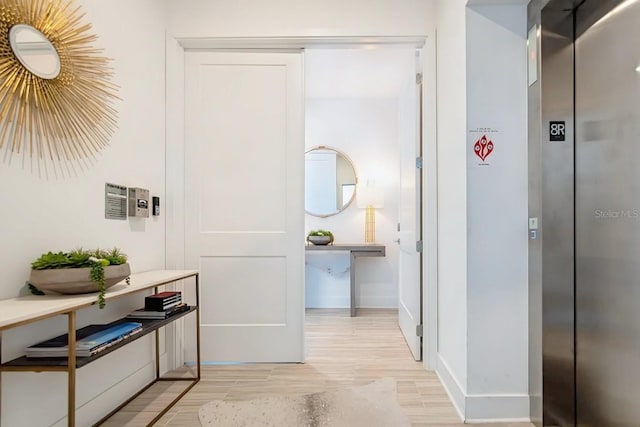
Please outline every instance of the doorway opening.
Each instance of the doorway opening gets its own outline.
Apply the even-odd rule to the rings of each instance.
[[[198,210],[187,209],[179,198],[166,201],[174,209],[167,211],[174,223],[187,225],[169,228],[167,232],[167,257],[169,265],[186,268],[200,268],[203,262],[210,264],[215,257],[220,258],[212,262],[223,263],[230,259],[229,247],[245,249],[236,255],[246,263],[248,255],[267,261],[264,256],[247,254],[246,250],[260,248],[268,250],[271,258],[282,256],[272,251],[290,248],[296,260],[282,264],[288,268],[301,268],[305,251],[300,251],[300,245],[304,240],[304,231],[310,229],[305,225],[303,179],[304,163],[296,160],[304,157],[304,132],[298,132],[304,125],[303,108],[298,106],[298,100],[305,102],[302,67],[291,68],[290,60],[304,57],[303,50],[321,51],[322,47],[340,48],[346,51],[366,51],[364,41],[356,37],[341,39],[280,39],[268,41],[268,45],[254,46],[255,41],[212,39],[208,41],[195,44],[189,40],[170,40],[167,49],[168,63],[186,65],[168,68],[167,108],[168,114],[181,117],[183,107],[187,111],[184,121],[171,121],[167,126],[167,133],[173,136],[167,140],[167,150],[171,155],[167,165],[167,174],[178,178],[170,182],[167,195],[191,194],[194,198],[199,194],[208,194],[207,200],[223,200],[211,195],[210,187],[202,186],[209,181],[198,178],[199,171],[191,163],[181,160],[190,155],[194,164],[206,157],[194,155],[194,143],[198,141],[222,141],[237,139],[238,132],[256,132],[259,136],[251,141],[257,141],[259,151],[269,147],[262,133],[246,126],[246,120],[217,120],[218,125],[224,128],[236,124],[230,139],[219,137],[204,138],[198,137],[198,132],[219,130],[207,128],[212,125],[211,117],[221,118],[220,114],[209,114],[213,100],[222,102],[220,109],[224,116],[231,113],[225,100],[233,100],[233,108],[248,108],[251,114],[256,114],[255,124],[266,125],[273,133],[282,128],[263,118],[273,116],[273,111],[290,112],[279,118],[286,119],[281,126],[292,125],[293,129],[286,139],[273,137],[278,141],[288,141],[286,145],[298,154],[274,157],[272,162],[261,161],[260,166],[270,166],[273,173],[265,175],[282,177],[279,188],[293,189],[295,194],[282,200],[292,202],[290,214],[272,216],[273,221],[295,218],[295,227],[289,227],[290,237],[282,238],[279,245],[240,245],[236,234],[220,230],[220,222],[216,221],[208,232],[207,237],[234,237],[231,246],[223,245],[214,251],[208,245],[205,252],[196,252],[197,246],[188,243],[199,237],[193,233],[199,231],[197,218],[207,214]],[[204,340],[213,344],[203,350],[203,360],[214,362],[232,361],[263,362],[270,360],[281,362],[298,362],[304,360],[303,347],[304,331],[299,329],[276,344],[263,333],[255,336],[258,341],[249,338],[241,331],[248,328],[268,330],[304,321],[304,299],[300,285],[304,278],[304,271],[288,275],[288,280],[273,282],[276,287],[284,283],[297,284],[293,292],[281,292],[277,294],[281,305],[266,302],[264,298],[253,298],[250,302],[244,297],[248,294],[237,285],[239,278],[235,273],[242,272],[243,285],[249,290],[265,280],[248,277],[245,273],[253,273],[259,269],[236,267],[228,269],[230,276],[226,278],[221,275],[219,267],[207,270],[209,278],[201,275],[203,286],[211,297],[202,296],[203,309],[210,317],[201,321],[213,335]],[[409,49],[415,62],[415,48],[426,44],[424,39],[390,37],[366,41],[376,44],[376,50],[397,49]],[[425,366],[434,366],[431,354],[436,347],[434,343],[436,334],[435,304],[436,298],[429,298],[430,303],[425,308],[425,319],[429,318],[425,336],[429,336],[429,343],[425,345]],[[258,93],[254,90],[243,90],[249,86],[274,91],[273,97],[280,100],[280,110],[274,110],[274,103],[252,99]],[[393,235],[388,247],[392,248],[399,235],[397,224],[387,220],[386,213],[380,210],[376,213],[378,237],[381,237],[380,223],[386,221],[392,225]],[[436,205],[433,199],[436,193],[435,188],[429,194],[430,206],[425,213],[427,229],[432,231],[437,227],[435,214],[431,211]],[[176,361],[191,360],[193,340],[177,331],[176,339],[185,341],[185,354],[176,354]],[[368,267],[378,261],[388,261],[386,257],[377,259],[362,259],[358,261],[358,274],[375,278]],[[286,345],[293,350],[291,356],[260,357],[255,349],[279,350]],[[427,86],[425,90],[429,97],[435,96],[433,60],[427,59]],[[355,216],[347,226],[360,240],[364,231],[364,218]],[[222,85],[222,91],[232,89],[240,92],[224,97],[206,95],[201,87],[212,89],[216,85]],[[247,79],[251,82],[258,77],[274,80],[277,84],[228,84],[227,79]],[[246,166],[246,156],[238,155],[236,168],[227,162],[220,165],[219,170],[243,170]],[[429,296],[433,295],[435,280],[431,277],[435,269],[429,268],[425,284]],[[255,197],[239,197],[240,203],[251,203],[251,212],[264,212],[256,207]],[[253,179],[247,185],[247,190],[256,194],[257,189],[264,186],[264,182]],[[435,146],[434,128],[427,128],[429,143],[424,145],[431,152]],[[203,80],[202,70],[214,72],[229,72],[222,76]],[[281,234],[254,230],[253,234],[257,238],[277,237]],[[430,124],[435,122],[435,116],[428,102],[425,116]],[[236,72],[241,60],[254,65],[253,67],[242,67],[244,72],[252,71],[250,75]],[[286,157],[286,164],[297,172],[292,174],[282,172],[285,168],[276,168]],[[436,252],[430,248],[427,244],[429,265],[435,265]],[[256,319],[257,314],[264,314],[265,310],[271,310],[274,319]],[[294,79],[288,91],[277,79]],[[425,47],[428,58],[434,59],[433,43]],[[346,83],[346,70],[337,68],[337,75]],[[230,209],[221,209],[228,213],[228,222],[237,222]],[[371,68],[362,72],[361,76],[379,75]],[[235,351],[242,348],[242,343],[248,343],[252,346],[244,353]],[[252,159],[265,159],[245,147],[244,153],[252,152]],[[265,205],[268,211],[274,210],[273,197]],[[402,186],[391,188],[391,196],[396,197]],[[435,156],[426,154],[426,163],[434,162]],[[424,180],[434,187],[435,179],[430,176]],[[226,150],[224,155],[215,159],[228,159],[226,144],[221,150]],[[211,170],[211,165],[205,161],[201,166],[207,171]],[[200,208],[214,205],[205,203],[193,205]],[[422,296],[411,298],[419,306]],[[328,219],[347,218],[342,213]],[[356,164],[357,176],[362,177],[360,166]],[[415,68],[411,73],[410,81],[416,79]],[[270,156],[276,152],[272,148],[264,154]],[[435,166],[431,165],[425,172],[433,173]],[[386,67],[389,61],[384,62],[375,67]],[[246,222],[242,222],[242,229],[248,232]],[[409,244],[412,240],[400,238],[403,243]],[[216,306],[224,301],[223,311]],[[417,328],[404,336],[415,335]],[[252,318],[236,319],[241,315],[246,315]],[[431,234],[430,242],[435,242],[435,234]],[[268,293],[269,298],[275,298],[275,293]],[[357,209],[355,201],[349,209]],[[396,283],[405,283],[392,276]],[[200,185],[200,190],[196,191],[194,184]],[[282,269],[276,269],[278,274],[283,275]],[[364,215],[364,210],[358,210],[359,215]],[[386,81],[381,78],[378,87]],[[236,117],[245,117],[241,111]],[[342,240],[343,234],[338,234],[337,238]],[[257,111],[255,106],[261,106],[262,110]],[[293,224],[288,219],[284,225]],[[217,353],[224,348],[224,354]],[[254,67],[263,62],[264,66]],[[358,276],[358,286],[362,283]],[[390,207],[383,210],[391,212]],[[401,304],[397,302],[396,311]],[[228,339],[223,345],[222,339]],[[298,167],[301,173],[297,175]],[[295,113],[295,117],[288,114]]]
[[[305,234],[315,231],[331,231],[334,246],[305,251],[305,307],[309,318],[316,319],[320,316],[358,316],[358,311],[367,309],[369,316],[378,309],[381,316],[396,316],[414,358],[421,360],[421,288],[421,174],[417,162],[421,148],[420,105],[421,82],[415,78],[420,72],[420,51],[413,46],[372,46],[356,48],[317,48],[305,50],[305,182]],[[353,176],[356,186],[352,194]],[[317,327],[317,322],[312,322],[311,328]],[[353,195],[348,201],[344,194]]]

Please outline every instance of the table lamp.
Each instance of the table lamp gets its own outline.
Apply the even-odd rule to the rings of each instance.
[[[381,189],[371,184],[367,184],[358,187],[356,195],[358,207],[366,209],[365,216],[365,244],[375,244],[375,209],[380,209],[384,207],[384,195]]]

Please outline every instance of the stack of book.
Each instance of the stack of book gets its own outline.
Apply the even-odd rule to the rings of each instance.
[[[182,302],[181,292],[177,291],[166,291],[160,293],[148,296],[145,299],[145,306],[143,309],[139,309],[128,315],[126,317],[130,319],[165,319],[181,312],[188,311],[190,306]]]
[[[142,324],[137,322],[127,322],[118,321],[108,324],[99,324],[89,325],[76,331],[76,357],[90,357],[141,331],[142,329]],[[68,334],[64,334],[48,340],[39,343],[27,348],[24,352],[28,358],[61,357],[68,357]]]
[[[182,301],[181,291],[165,291],[145,297],[145,310],[152,311],[161,311],[169,309],[178,305],[183,302]]]

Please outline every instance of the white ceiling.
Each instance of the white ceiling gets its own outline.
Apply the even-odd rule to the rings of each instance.
[[[411,48],[387,47],[368,49],[364,48],[356,49],[306,49],[305,54],[305,74],[306,98],[393,98],[398,96],[402,89],[409,82],[415,79],[415,49]]]

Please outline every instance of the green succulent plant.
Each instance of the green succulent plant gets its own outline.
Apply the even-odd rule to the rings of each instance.
[[[127,255],[123,253],[117,248],[106,250],[97,249],[95,250],[85,250],[81,248],[77,248],[68,253],[62,252],[53,253],[49,252],[42,254],[39,258],[32,262],[32,269],[39,270],[69,268],[90,268],[90,278],[98,287],[99,291],[97,299],[100,309],[104,308],[106,303],[105,298],[106,287],[105,286],[104,267],[110,265],[120,265],[127,262]],[[32,294],[39,295],[44,294],[33,285],[29,283],[29,289]]]
[[[32,263],[32,268],[38,270],[49,269],[64,268],[68,268],[73,267],[73,261],[69,258],[68,254],[61,252],[55,253],[49,252],[42,255]]]
[[[331,231],[323,230],[319,229],[321,230],[313,230],[308,233],[307,237],[307,241],[309,241],[309,237],[314,236],[329,236],[330,238],[329,244],[330,243],[334,242],[334,237]]]

